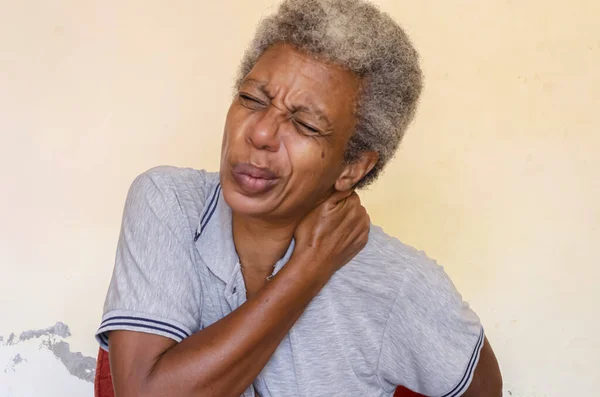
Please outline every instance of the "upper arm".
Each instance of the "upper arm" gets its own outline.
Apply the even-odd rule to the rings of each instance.
[[[463,395],[463,397],[502,397],[502,379],[500,369],[494,353],[486,337],[480,353],[480,357],[470,385],[468,389]]]
[[[113,337],[112,331],[127,330],[156,335],[179,342],[200,328],[201,308],[201,282],[192,257],[193,245],[193,233],[190,229],[189,220],[181,206],[171,175],[178,170],[160,168],[151,170],[139,176],[133,183],[127,196],[113,274],[105,302],[103,319],[96,335],[103,348],[108,349],[109,338]]]
[[[111,331],[109,341],[109,356],[111,372],[114,386],[120,396],[137,395],[148,395],[142,391],[147,387],[146,382],[154,366],[158,360],[165,352],[176,344],[175,340],[165,337],[146,333],[127,331]]]

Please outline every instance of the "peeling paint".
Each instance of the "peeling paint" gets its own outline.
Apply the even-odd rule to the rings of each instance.
[[[71,352],[69,344],[63,341],[52,343],[50,340],[46,345],[51,352],[62,362],[69,372],[72,375],[80,379],[90,382],[94,382],[96,361],[93,357],[84,356],[79,352]]]
[[[43,361],[51,361],[57,360],[61,363],[56,367],[51,364],[45,364],[57,369],[63,367],[62,371],[67,370],[69,375],[64,374],[70,378],[76,378],[88,384],[93,383],[95,375],[96,358],[85,356],[80,352],[72,352],[70,344],[64,340],[71,336],[70,328],[62,322],[58,322],[54,325],[47,328],[35,330],[28,330],[21,332],[18,338],[12,332],[4,344],[4,337],[0,336],[0,356],[5,363],[4,373],[8,376],[16,376],[20,373],[28,373]],[[4,380],[8,381],[16,378],[0,378],[0,385]],[[37,352],[44,353],[40,357]],[[0,396],[3,390],[0,386]],[[42,378],[45,374],[39,373]],[[22,368],[16,369],[21,364]]]
[[[10,359],[4,371],[5,374],[9,372],[9,371],[16,372],[15,367],[23,362],[25,362],[28,360],[23,359],[19,353],[18,353]]]
[[[19,363],[23,362],[23,358],[19,355],[21,354],[16,354],[14,358],[12,360],[13,364],[16,365],[21,364]]]
[[[53,326],[45,329],[39,330],[33,330],[25,331],[20,334],[19,340],[23,341],[38,337],[45,335],[56,335],[65,338],[71,336],[71,334],[68,326],[62,322],[58,322]]]

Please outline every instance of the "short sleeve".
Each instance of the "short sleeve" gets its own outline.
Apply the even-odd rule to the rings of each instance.
[[[201,310],[201,283],[192,258],[193,236],[184,211],[181,207],[176,190],[166,171],[160,168],[151,170],[141,175],[133,182],[127,197],[118,244],[114,270],[106,298],[102,322],[95,336],[103,349],[108,350],[109,332],[115,330],[127,330],[161,335],[179,342],[199,329]]]
[[[403,386],[423,395],[439,397],[453,397],[462,395],[467,389],[472,379],[484,338],[483,330],[478,317],[462,299],[442,267],[423,255],[420,265],[411,270],[404,286],[400,291],[390,312],[384,334],[378,366],[378,375],[384,389],[391,391],[399,385]]]

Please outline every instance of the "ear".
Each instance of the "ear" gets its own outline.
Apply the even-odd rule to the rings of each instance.
[[[359,157],[354,161],[345,165],[342,172],[336,181],[335,188],[338,191],[346,191],[354,188],[355,185],[365,176],[371,171],[376,164],[379,158],[378,153],[371,151],[360,152]]]

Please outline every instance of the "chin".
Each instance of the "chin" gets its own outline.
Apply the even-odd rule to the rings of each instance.
[[[222,193],[226,203],[227,203],[233,212],[237,214],[249,216],[257,216],[266,215],[273,211],[273,207],[269,202],[270,200],[266,197],[250,197],[245,195],[237,190],[234,183],[225,180],[221,182],[222,188]]]

